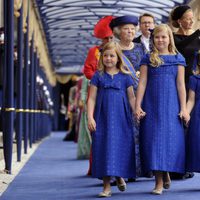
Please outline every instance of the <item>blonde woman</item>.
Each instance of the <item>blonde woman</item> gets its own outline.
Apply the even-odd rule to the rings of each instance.
[[[189,76],[192,75],[192,68],[195,57],[195,52],[197,52],[200,48],[200,28],[195,31],[193,28],[194,20],[194,15],[192,10],[190,6],[186,5],[182,5],[175,7],[172,11],[170,15],[173,27],[177,28],[177,30],[174,34],[174,37],[175,45],[179,52],[185,57],[187,66],[186,69],[185,77],[186,87],[189,81]]]

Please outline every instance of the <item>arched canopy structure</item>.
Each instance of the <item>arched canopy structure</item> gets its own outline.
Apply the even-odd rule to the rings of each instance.
[[[70,73],[72,71],[80,71],[80,69],[83,65],[89,48],[97,43],[97,41],[93,36],[93,27],[100,18],[106,15],[120,16],[125,15],[131,15],[138,16],[145,12],[151,13],[155,16],[157,23],[164,22],[168,20],[169,13],[176,5],[188,3],[186,0],[167,0],[163,1],[157,0],[36,0],[37,4],[35,5],[38,7],[46,36],[50,55],[52,59],[52,62],[58,72]]]

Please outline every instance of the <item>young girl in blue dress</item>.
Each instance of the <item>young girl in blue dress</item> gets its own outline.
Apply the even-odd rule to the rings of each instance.
[[[186,165],[186,171],[191,172],[200,172],[200,162],[199,164],[200,156],[200,148],[199,144],[200,138],[200,65],[199,62],[197,65],[197,69],[194,75],[190,76],[189,83],[189,92],[187,104],[187,109],[190,114],[191,112],[191,117],[190,121],[186,138],[186,142],[187,146],[186,150],[187,154]]]
[[[135,98],[133,88],[134,81],[130,73],[125,70],[121,51],[117,43],[111,42],[104,46],[99,61],[98,70],[94,75],[91,80],[90,93],[88,101],[88,127],[92,134],[92,150],[93,154],[92,161],[92,176],[94,177],[103,179],[103,191],[98,195],[101,197],[106,197],[111,196],[110,177],[116,177],[117,186],[120,191],[124,191],[126,188],[126,184],[123,178],[130,178],[135,177],[135,167],[133,164],[135,159],[134,142],[134,136],[132,115],[135,104]]]
[[[182,123],[183,118],[186,122],[190,119],[186,109],[186,95],[184,79],[184,71],[185,61],[182,55],[177,52],[174,44],[172,32],[168,25],[162,24],[156,27],[153,32],[153,49],[152,53],[145,56],[141,62],[140,73],[140,78],[136,98],[136,112],[135,110],[136,117],[140,122],[141,161],[144,172],[154,171],[155,177],[155,187],[152,192],[154,194],[162,194],[163,188],[168,189],[170,186],[171,181],[168,172],[174,172],[185,173],[185,146],[184,131]]]

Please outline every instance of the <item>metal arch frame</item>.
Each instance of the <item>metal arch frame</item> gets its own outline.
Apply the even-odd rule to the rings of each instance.
[[[99,19],[104,16],[107,15],[119,16],[128,14],[138,16],[144,12],[153,13],[155,17],[158,22],[166,22],[168,19],[168,15],[170,10],[177,5],[182,4],[188,3],[188,0],[167,0],[162,3],[158,0],[106,0],[56,0],[35,0],[37,4],[38,9],[41,16],[41,20],[43,25],[49,50],[53,65],[56,67],[58,60],[63,62],[62,63],[61,67],[70,68],[70,70],[72,66],[79,66],[83,66],[87,53],[88,49],[94,45],[98,44],[98,40],[93,37],[93,30],[94,26]]]

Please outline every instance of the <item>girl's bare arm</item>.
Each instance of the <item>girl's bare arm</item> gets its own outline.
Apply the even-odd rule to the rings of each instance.
[[[87,111],[88,123],[88,127],[90,131],[95,131],[96,129],[96,123],[94,119],[94,112],[96,101],[97,91],[97,87],[93,85],[90,86],[89,96],[87,104]]]
[[[183,66],[178,66],[177,82],[177,87],[178,93],[180,104],[180,112],[179,114],[181,119],[184,119],[187,124],[189,120],[189,118],[190,118],[186,108],[186,97],[185,80],[185,70]]]
[[[146,89],[147,81],[147,67],[146,65],[142,65],[140,68],[140,77],[138,86],[136,94],[136,99],[135,112],[137,119],[141,119],[140,118],[145,116],[146,113],[141,109],[141,105],[144,95]]]
[[[190,114],[194,106],[195,102],[195,92],[194,91],[190,89],[189,91],[188,102],[187,100],[187,105],[186,105],[188,113]]]
[[[136,100],[133,88],[133,86],[131,86],[127,88],[128,97],[129,101],[132,111],[133,113],[135,110],[135,100]]]

